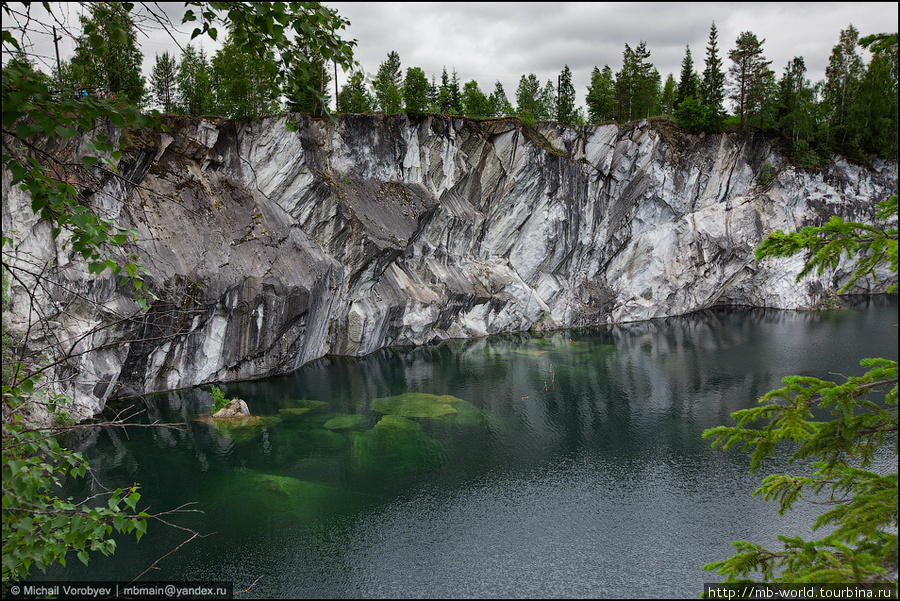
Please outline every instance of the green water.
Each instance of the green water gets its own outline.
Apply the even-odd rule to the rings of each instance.
[[[226,580],[251,597],[697,597],[704,583],[718,580],[702,564],[730,556],[732,539],[772,544],[779,532],[805,533],[815,509],[804,507],[781,519],[775,507],[751,496],[760,478],[748,475],[746,455],[712,450],[700,436],[705,428],[729,422],[731,412],[749,406],[787,375],[859,374],[858,359],[868,356],[897,357],[897,298],[862,302],[842,311],[815,314],[741,309],[708,311],[685,317],[605,328],[538,335],[511,335],[418,348],[393,348],[362,358],[325,358],[284,377],[221,386],[228,397],[243,397],[259,423],[220,428],[198,419],[213,406],[207,388],[142,398],[128,409],[142,411],[138,421],[184,422],[182,429],[97,430],[79,444],[105,486],[126,487],[137,481],[152,513],[189,505],[203,512],[171,515],[166,520],[205,535],[162,560],[145,580]],[[151,522],[149,534],[138,544],[123,536],[114,557],[93,556],[87,568],[75,559],[34,580],[130,580],[190,536],[182,530]],[[94,482],[69,482],[72,495],[98,491]]]

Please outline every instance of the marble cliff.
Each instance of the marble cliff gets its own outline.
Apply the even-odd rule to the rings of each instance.
[[[531,128],[515,120],[476,121],[439,116],[344,115],[333,121],[292,115],[297,131],[285,127],[286,117],[239,122],[213,119],[173,119],[167,133],[129,132],[118,178],[98,170],[82,180],[83,198],[99,212],[141,233],[131,247],[151,274],[146,285],[157,297],[148,312],[134,314],[133,293],[106,274],[96,277],[31,213],[28,195],[3,183],[3,232],[16,241],[4,259],[39,265],[61,285],[38,291],[32,311],[14,282],[12,327],[23,329],[37,306],[48,320],[48,334],[74,341],[59,389],[75,398],[81,418],[100,410],[109,398],[285,373],[326,354],[362,355],[380,348],[514,331],[612,324],[682,314],[722,304],[807,310],[823,303],[850,270],[795,282],[801,259],[754,261],[753,250],[768,232],[821,224],[832,215],[870,222],[877,202],[897,192],[897,163],[884,161],[865,168],[836,158],[826,167],[811,172],[794,168],[764,138],[729,135],[690,136],[659,120],[581,128],[544,123]],[[86,150],[76,144],[59,151],[76,160]],[[887,284],[883,278],[859,291],[878,292]]]

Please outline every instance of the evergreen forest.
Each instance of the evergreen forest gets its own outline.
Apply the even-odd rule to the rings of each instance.
[[[444,68],[439,77],[416,66],[403,67],[399,53],[389,52],[375,74],[366,74],[355,62],[344,85],[336,91],[334,64],[313,49],[296,42],[290,50],[305,59],[306,67],[293,73],[294,86],[272,86],[268,77],[272,67],[226,33],[221,48],[209,57],[203,49],[188,43],[180,57],[157,53],[149,79],[140,74],[143,57],[132,16],[115,3],[93,3],[81,18],[84,28],[98,33],[78,37],[73,58],[59,62],[55,73],[43,73],[23,54],[12,59],[66,93],[108,96],[140,110],[156,109],[168,114],[211,115],[241,119],[286,112],[326,115],[334,105],[338,113],[445,114],[479,119],[515,116],[527,123],[550,120],[569,125],[624,123],[643,118],[667,117],[688,132],[754,131],[782,140],[787,153],[798,166],[812,167],[826,162],[834,152],[864,163],[869,156],[896,157],[898,136],[897,33],[863,35],[852,25],[839,32],[822,81],[810,82],[803,56],[795,56],[780,72],[765,55],[765,41],[749,31],[741,33],[729,48],[712,22],[702,58],[686,45],[680,72],[662,77],[652,61],[651,50],[644,41],[624,46],[621,65],[593,67],[585,94],[585,106],[577,106],[572,70],[566,64],[555,81],[541,82],[534,73],[522,74],[515,91],[506,91],[498,80],[491,91],[483,91],[476,80],[463,82],[455,69]],[[108,40],[111,31],[128,33]]]

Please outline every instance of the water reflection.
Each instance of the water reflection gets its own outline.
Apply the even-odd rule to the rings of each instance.
[[[197,500],[205,513],[185,516],[180,524],[216,535],[191,543],[191,552],[164,564],[156,579],[232,579],[240,589],[260,578],[252,594],[276,597],[697,596],[702,583],[716,578],[702,571],[702,564],[729,556],[736,538],[772,545],[776,532],[804,532],[814,509],[802,508],[779,521],[774,507],[750,496],[760,479],[749,475],[746,455],[711,450],[702,430],[724,422],[793,373],[827,378],[830,373],[859,374],[858,359],[867,356],[897,357],[896,298],[861,302],[842,312],[807,313],[733,309],[601,329],[512,335],[382,351],[360,359],[325,358],[282,378],[222,386],[227,396],[240,396],[263,421],[257,429],[226,431],[194,419],[213,405],[208,390],[196,389],[140,400],[144,421],[185,422],[183,429],[103,430],[83,445],[86,455],[107,487],[141,482],[145,501],[159,509]],[[114,558],[93,558],[87,570],[77,562],[49,571],[51,578],[94,579],[136,574],[180,542],[179,533],[157,526],[138,546],[123,538]],[[72,483],[84,493],[93,483]]]

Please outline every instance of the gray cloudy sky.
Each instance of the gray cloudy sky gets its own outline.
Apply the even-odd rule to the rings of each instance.
[[[721,57],[727,69],[727,54],[740,32],[751,31],[765,41],[764,51],[778,77],[793,56],[804,56],[810,81],[821,81],[832,48],[838,41],[840,31],[851,23],[864,35],[898,30],[898,3],[795,3],[699,2],[695,3],[535,2],[424,3],[410,2],[325,2],[351,23],[341,37],[359,41],[354,54],[364,70],[373,76],[392,49],[400,55],[402,71],[411,66],[421,67],[429,78],[433,75],[439,79],[445,66],[450,74],[455,68],[461,84],[474,78],[488,95],[499,79],[513,105],[520,76],[535,73],[541,82],[555,81],[565,64],[570,67],[579,104],[583,102],[592,69],[608,64],[614,72],[620,69],[625,42],[634,47],[643,39],[663,80],[672,72],[677,80],[686,45],[690,45],[696,71],[702,70],[710,24],[716,22]],[[149,37],[140,36],[146,74],[150,73],[156,54],[167,50],[179,54],[178,47],[162,29],[148,22],[142,27]],[[147,3],[165,10],[175,23],[180,23],[184,5],[179,2]],[[77,26],[78,3],[54,3],[71,26]],[[35,35],[35,43],[49,59],[53,55],[52,39]],[[72,45],[65,39],[60,51],[64,59],[71,57]],[[175,35],[186,45],[192,27],[182,26],[183,33]],[[210,54],[218,45],[207,38],[201,43]],[[347,79],[340,71],[338,77],[340,85]]]
[[[633,47],[645,40],[653,62],[664,80],[670,72],[678,79],[686,45],[690,45],[696,71],[702,70],[711,22],[717,23],[720,56],[728,68],[727,53],[740,33],[749,30],[765,41],[764,51],[778,77],[793,56],[803,56],[812,82],[822,79],[832,48],[838,41],[840,31],[851,23],[864,35],[897,30],[898,3],[794,3],[702,2],[692,3],[542,2],[460,3],[325,2],[351,23],[344,38],[358,40],[356,56],[367,73],[373,75],[392,49],[399,54],[403,71],[414,65],[439,78],[444,67],[457,70],[461,84],[474,78],[488,95],[499,79],[513,105],[520,76],[535,73],[542,83],[555,79],[567,63],[581,104],[593,69],[608,64],[614,72],[620,69],[625,42]]]

